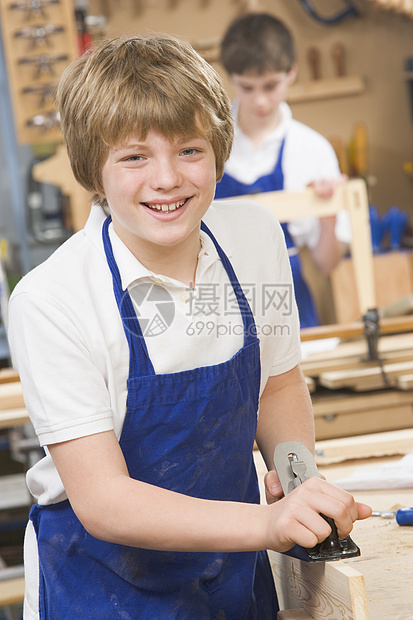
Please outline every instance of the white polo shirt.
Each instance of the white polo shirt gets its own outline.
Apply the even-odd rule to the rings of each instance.
[[[100,207],[94,205],[85,228],[67,241],[46,261],[22,279],[11,295],[9,311],[9,339],[15,364],[20,374],[27,409],[42,446],[113,429],[120,438],[125,413],[129,364],[129,349],[113,292],[112,278],[104,253],[101,231],[105,217]],[[222,362],[232,357],[243,345],[242,320],[227,276],[210,237],[202,232],[195,288],[191,289],[179,282],[145,269],[122,242],[110,225],[110,236],[123,287],[130,290],[146,333],[145,340],[156,374],[170,373]],[[215,202],[209,209],[204,219],[230,260],[254,314],[261,351],[261,392],[270,376],[287,372],[299,362],[301,354],[298,317],[293,295],[289,261],[279,223],[266,208],[248,201]],[[63,486],[46,448],[47,455],[28,472],[29,489],[40,504],[55,503],[66,498]],[[157,324],[149,322],[156,304],[160,311]],[[155,303],[150,300],[149,289],[156,293]]]
[[[337,158],[331,144],[320,134],[292,117],[291,109],[285,101],[280,104],[281,121],[274,131],[267,135],[259,146],[255,146],[251,139],[243,133],[237,123],[239,102],[233,101],[233,114],[235,121],[235,131],[233,147],[225,168],[226,172],[238,180],[246,184],[252,184],[260,177],[271,173],[275,167],[283,139],[285,138],[282,165],[284,177],[284,190],[289,191],[300,191],[306,188],[309,183],[314,181],[336,179],[341,176]],[[306,245],[311,249],[316,246],[320,235],[319,219],[311,217],[297,220],[288,224],[288,229],[294,240],[296,247]],[[338,213],[335,230],[336,236],[340,241],[348,244],[351,240],[351,228],[347,211]]]
[[[101,230],[105,217],[100,207],[94,205],[85,228],[67,241],[46,261],[22,279],[11,295],[9,314],[9,338],[14,360],[21,377],[26,405],[41,444],[45,446],[46,456],[27,473],[28,488],[40,504],[52,504],[66,499],[65,491],[46,445],[113,429],[120,436],[125,415],[129,364],[129,349],[113,292],[112,278],[104,252]],[[194,290],[179,282],[145,269],[126,247],[111,227],[109,231],[114,254],[121,276],[123,289],[128,287],[140,317],[149,354],[156,373],[169,373],[222,362],[233,356],[243,344],[242,322],[226,273],[210,238],[201,231],[201,244]],[[290,266],[282,231],[274,216],[265,208],[254,202],[229,201],[211,206],[204,219],[229,258],[254,314],[260,343],[261,361],[261,392],[269,376],[284,373],[295,366],[301,358],[298,316],[293,296]],[[25,538],[25,585],[24,616],[26,620],[38,620],[39,571],[36,533],[29,520]],[[155,308],[159,309],[158,321],[150,323]]]

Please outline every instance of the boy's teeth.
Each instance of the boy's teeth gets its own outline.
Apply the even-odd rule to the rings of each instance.
[[[148,206],[152,209],[164,212],[170,212],[175,210],[184,204],[184,201],[181,202],[168,204],[162,204],[146,205]]]

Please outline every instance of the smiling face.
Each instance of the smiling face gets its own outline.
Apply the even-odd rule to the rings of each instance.
[[[288,72],[283,72],[269,71],[262,74],[250,73],[245,73],[240,75],[234,74],[231,77],[236,96],[240,104],[240,111],[244,123],[263,124],[273,125],[277,119],[278,110],[280,103],[286,99],[288,88],[293,82],[296,76],[296,68],[294,67]]]
[[[200,221],[213,200],[216,180],[215,156],[210,141],[203,137],[188,138],[180,136],[170,139],[151,129],[144,140],[134,135],[125,142],[110,149],[102,170],[102,184],[110,210],[115,231],[132,253],[147,267],[158,254],[164,256],[168,249],[174,251],[178,248],[181,256],[187,254],[189,260],[198,255]]]

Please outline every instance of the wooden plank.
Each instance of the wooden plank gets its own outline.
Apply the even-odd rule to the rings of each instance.
[[[376,307],[375,286],[374,279],[373,256],[369,215],[369,205],[366,184],[361,180],[357,180],[357,183],[348,184],[346,187],[347,194],[346,199],[352,231],[351,250],[360,315],[363,316],[368,310]]]
[[[316,377],[322,372],[332,370],[340,370],[346,368],[353,368],[361,364],[365,365],[374,365],[374,362],[367,362],[368,348],[367,342],[364,338],[360,338],[354,341],[340,342],[335,349],[311,354],[304,358],[301,363],[301,367],[306,376]],[[413,333],[390,335],[380,337],[378,343],[378,351],[380,358],[384,361],[398,362],[411,360],[413,348]]]
[[[287,222],[308,217],[323,217],[335,215],[341,210],[347,208],[348,202],[348,187],[354,184],[358,189],[360,183],[364,184],[363,181],[356,179],[347,182],[338,187],[331,199],[327,200],[317,197],[313,189],[308,188],[299,192],[284,191],[275,191],[237,196],[237,199],[246,200],[254,200],[265,206],[276,215],[277,219],[281,222]],[[232,200],[235,198],[230,198],[222,200]]]
[[[305,376],[304,377],[305,381],[308,389],[310,393],[314,392],[315,390],[315,381],[311,377]]]
[[[339,97],[361,94],[366,89],[365,82],[362,76],[354,75],[352,76],[345,76],[320,80],[315,80],[302,83],[296,83],[290,87],[287,99],[289,103],[298,103],[323,99],[329,99]]]
[[[3,383],[13,382],[16,381],[20,381],[20,378],[18,373],[16,369],[10,368],[5,368],[0,370],[0,384]]]
[[[317,440],[337,438],[355,435],[376,433],[413,427],[413,391],[385,390],[374,391],[363,394],[350,394],[342,389],[330,392],[326,390],[322,391],[318,390],[312,396],[316,435]]]
[[[306,341],[327,338],[337,337],[345,339],[350,339],[363,337],[364,333],[364,325],[362,321],[357,321],[347,324],[343,324],[323,325],[315,327],[303,328],[300,332],[301,341]],[[380,329],[381,335],[409,332],[413,332],[413,316],[399,316],[401,317],[383,318],[380,319]]]
[[[277,620],[313,620],[311,616],[307,612],[302,609],[292,609],[290,610],[285,610],[278,612],[277,616]]]
[[[0,411],[10,409],[17,408],[21,408],[25,406],[23,396],[22,387],[20,382],[12,382],[0,384]]]
[[[302,608],[315,620],[339,619],[344,620],[368,620],[369,617],[364,579],[363,575],[352,567],[341,562],[310,563],[275,552],[269,552],[270,561],[274,575],[281,608],[289,609],[294,608]]]
[[[399,376],[397,380],[397,385],[400,389],[405,390],[413,390],[413,374],[408,374],[400,376]]]
[[[288,222],[296,219],[314,216],[320,218],[336,214],[342,210],[348,210],[352,231],[351,252],[354,268],[360,312],[361,317],[367,310],[376,307],[375,297],[371,238],[366,183],[361,179],[352,179],[339,186],[335,191],[331,199],[325,200],[317,197],[313,189],[309,188],[300,192],[275,191],[237,197],[243,199],[256,200],[267,207],[276,215],[280,222]]]
[[[393,251],[374,255],[373,262],[374,279],[376,295],[376,305],[388,316],[395,316],[405,314],[411,314],[412,310],[411,295],[413,291],[413,282],[412,278],[413,268],[413,253],[410,249],[401,251]],[[336,319],[337,323],[346,323],[359,319],[360,315],[357,298],[353,264],[352,257],[345,257],[339,263],[331,274],[330,278]]]
[[[355,436],[330,440],[317,441],[315,455],[317,465],[328,465],[348,460],[373,457],[379,457],[395,455],[403,455],[413,452],[413,429],[399,430],[381,433],[375,433],[368,435]]]
[[[413,370],[413,361],[407,361],[396,363],[387,363],[383,364],[383,371],[378,364],[364,368],[349,369],[320,373],[318,380],[321,385],[330,389],[345,388],[349,388],[356,391],[363,391],[397,386],[397,381],[399,376],[405,374],[410,374]],[[383,375],[384,370],[385,376]]]
[[[4,581],[0,581],[0,606],[12,605],[22,603],[24,598],[24,592],[25,584],[24,577],[21,577],[13,579]]]
[[[351,411],[345,414],[317,417],[315,419],[315,431],[317,440],[321,440],[354,436],[366,434],[373,432],[384,432],[401,429],[413,428],[413,411],[412,404],[406,404],[398,407],[381,408],[364,411]],[[351,405],[350,399],[346,399],[347,406]]]
[[[18,426],[30,423],[30,419],[27,412],[26,408],[18,408],[16,409],[6,410],[0,411],[0,428],[9,428],[14,426]]]
[[[91,204],[89,197],[89,193],[78,183],[73,174],[65,145],[60,145],[57,149],[56,154],[37,164],[33,168],[33,178],[40,182],[58,186],[65,195],[69,196],[70,200],[70,206],[74,232],[78,231],[84,227],[90,212]]]
[[[413,392],[403,392],[395,390],[379,391],[375,391],[364,394],[348,394],[348,392],[339,390],[331,392],[326,390],[323,392],[316,392],[313,396],[314,417],[320,417],[338,414],[347,414],[357,411],[362,411],[375,410],[379,408],[390,408],[413,404]]]

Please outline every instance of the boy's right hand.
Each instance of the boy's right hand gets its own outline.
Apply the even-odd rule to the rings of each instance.
[[[321,514],[331,517],[335,522],[340,540],[346,538],[353,529],[353,524],[356,520],[368,518],[371,514],[372,510],[368,505],[356,502],[351,494],[320,478],[313,477],[307,480],[282,499],[268,506],[270,517],[268,522],[269,526],[269,538],[271,542],[271,549],[281,552],[287,551],[296,544],[307,548],[311,548],[325,540],[332,530]]]

